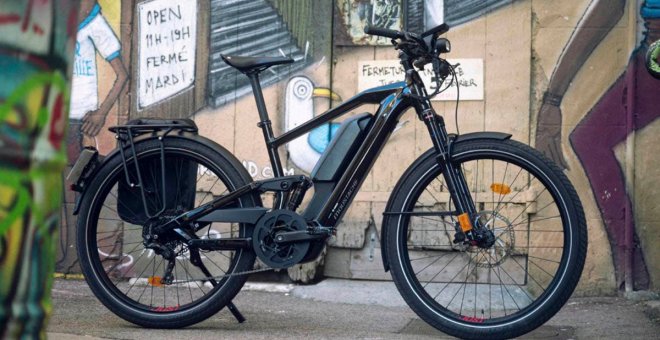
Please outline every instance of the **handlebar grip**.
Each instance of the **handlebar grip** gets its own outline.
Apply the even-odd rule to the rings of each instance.
[[[394,39],[400,38],[404,38],[406,36],[401,32],[397,31],[379,27],[375,27],[367,26],[363,29],[366,34],[386,37]]]

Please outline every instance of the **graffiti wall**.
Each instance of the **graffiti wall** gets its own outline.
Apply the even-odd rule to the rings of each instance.
[[[0,338],[35,338],[45,336],[45,326],[51,311],[50,292],[54,268],[53,261],[60,215],[59,211],[62,195],[62,182],[60,172],[64,167],[66,158],[64,138],[68,108],[70,61],[73,50],[73,40],[76,30],[73,24],[77,16],[77,1],[25,1],[4,3],[0,11],[0,66],[3,71],[0,86],[0,214]]]
[[[653,226],[658,217],[645,205],[657,203],[657,193],[647,185],[653,174],[639,171],[639,165],[654,161],[651,150],[644,132],[651,130],[657,114],[652,108],[658,104],[652,93],[658,88],[657,80],[650,77],[643,65],[644,55],[650,42],[657,40],[657,2],[649,1],[640,3],[620,1],[616,3],[592,1],[585,6],[582,16],[572,31],[552,70],[543,75],[544,93],[538,107],[537,145],[558,162],[574,172],[584,172],[591,194],[590,220],[594,223],[602,223],[608,238],[613,260],[617,287],[623,289],[657,287],[657,253],[647,245],[657,238],[657,227]],[[622,44],[629,47],[614,54],[607,52],[607,46]],[[595,69],[602,67],[614,71],[596,75]],[[602,85],[597,91],[585,84],[595,82]],[[638,200],[640,191],[645,199]],[[640,158],[646,159],[640,164]]]
[[[432,103],[438,112],[445,114],[449,130],[463,133],[477,131],[501,131],[511,133],[515,139],[534,145],[562,166],[577,188],[587,213],[590,243],[586,269],[579,289],[585,293],[611,293],[618,289],[657,289],[660,280],[659,252],[652,246],[660,233],[657,203],[660,199],[652,183],[659,159],[652,152],[657,122],[657,80],[647,75],[643,63],[648,43],[658,39],[658,1],[624,1],[585,0],[573,1],[503,0],[476,1],[440,0],[338,0],[332,1],[257,0],[208,1],[126,0],[86,2],[78,23],[78,42],[92,41],[91,48],[81,49],[80,65],[73,77],[87,77],[86,95],[80,94],[79,113],[72,113],[69,156],[72,161],[79,145],[97,145],[104,153],[114,148],[114,140],[105,130],[110,125],[140,117],[189,117],[196,121],[201,134],[216,141],[235,154],[255,180],[273,176],[257,122],[258,118],[248,79],[224,63],[220,55],[291,56],[296,63],[273,67],[260,74],[266,103],[276,135],[288,131],[368,87],[400,80],[396,51],[389,46],[389,41],[363,35],[365,24],[420,32],[446,21],[453,29],[447,34],[453,46],[449,59],[460,64],[461,99],[456,123],[453,118],[455,104],[451,90]],[[324,257],[323,273],[328,276],[369,279],[390,279],[381,269],[379,235],[382,213],[392,188],[405,169],[431,145],[424,126],[411,111],[405,115],[364,184]],[[309,174],[339,127],[342,117],[291,142],[281,149],[286,174]],[[75,242],[64,233],[59,270],[75,270],[75,258],[66,252]],[[354,112],[373,112],[376,108],[369,104]],[[66,230],[71,230],[75,219],[69,215]],[[84,34],[98,25],[98,32]]]
[[[103,155],[115,148],[114,137],[107,131],[107,127],[115,125],[119,122],[119,98],[127,92],[129,76],[127,66],[123,57],[124,50],[120,40],[121,1],[104,1],[86,0],[80,2],[80,11],[74,19],[75,29],[74,63],[72,73],[71,107],[69,112],[67,142],[66,147],[68,164],[66,174],[84,146],[96,146]],[[56,269],[60,272],[78,272],[75,244],[75,217],[71,215],[76,197],[73,191],[65,189],[64,204],[62,211],[64,226],[60,232]]]

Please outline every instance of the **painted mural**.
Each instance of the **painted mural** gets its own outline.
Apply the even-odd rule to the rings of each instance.
[[[94,146],[104,155],[114,148],[114,141],[106,127],[118,124],[118,100],[128,85],[130,76],[122,57],[122,46],[117,32],[120,26],[121,2],[105,0],[82,0],[80,4],[80,10],[72,21],[75,25],[76,38],[74,48],[74,63],[72,69],[71,102],[69,113],[67,141],[66,145],[67,169],[74,164],[84,146]],[[77,196],[72,190],[65,190],[64,205],[62,211],[64,227],[60,229],[56,271],[66,273],[78,271],[75,247],[75,218],[71,214]]]
[[[315,108],[315,98],[327,98],[337,101],[341,101],[340,97],[329,89],[315,86],[310,79],[304,76],[297,76],[290,79],[287,83],[284,101],[285,109],[284,108],[285,131],[288,131],[312,119],[317,111]],[[289,160],[295,164],[298,168],[309,174],[313,169],[322,154],[325,150],[335,133],[339,127],[339,123],[329,123],[313,130],[286,145],[289,156]]]
[[[98,145],[95,138],[104,126],[109,113],[128,79],[127,70],[121,59],[121,44],[102,9],[101,5],[95,0],[82,0],[78,20],[74,66],[73,70],[71,106],[69,119],[70,131],[68,139],[68,151],[69,159],[73,164],[83,145]],[[99,89],[99,62],[107,63],[115,74],[115,79],[109,92],[104,96],[100,96]]]
[[[656,81],[644,67],[649,44],[658,39],[658,1],[592,0],[546,2],[527,0],[351,0],[322,1],[274,0],[190,1],[188,8],[173,0],[133,1],[83,1],[84,11],[76,21],[81,39],[85,18],[93,17],[105,33],[87,34],[93,46],[77,55],[74,78],[89,73],[85,94],[73,98],[80,106],[70,120],[69,158],[72,163],[80,147],[93,144],[106,152],[115,147],[111,135],[105,131],[108,126],[137,117],[192,117],[200,127],[200,132],[235,153],[255,180],[273,176],[257,122],[258,118],[248,78],[227,66],[220,55],[290,56],[297,62],[271,68],[260,75],[275,134],[286,132],[359,92],[360,74],[366,65],[384,65],[397,58],[388,41],[363,35],[363,26],[370,25],[421,32],[446,21],[453,28],[448,34],[453,46],[451,59],[475,61],[475,67],[465,64],[465,79],[474,79],[476,95],[463,97],[456,117],[462,132],[493,130],[513,133],[515,138],[536,146],[561,166],[577,186],[588,213],[592,241],[584,285],[595,292],[605,292],[631,285],[631,289],[657,288],[660,270],[649,258],[653,252],[646,230],[660,230],[660,225],[637,222],[654,216],[633,199],[632,188],[649,179],[626,164],[625,158],[634,159],[639,151],[633,142],[657,121]],[[329,276],[386,279],[377,261],[358,260],[367,246],[365,233],[377,231],[388,194],[405,168],[430,146],[421,124],[409,114],[382,154],[345,219],[343,229],[327,255],[331,263],[350,263],[350,269],[324,269]],[[340,118],[286,145],[285,174],[309,174],[341,123]],[[75,271],[75,258],[72,254],[73,235],[63,235],[58,270]],[[453,101],[435,101],[433,106],[446,116],[449,130],[455,129]],[[591,62],[602,62],[605,51],[625,58],[609,58],[614,75],[595,71]],[[76,221],[70,214],[74,197],[67,195],[67,224],[70,230]],[[588,85],[581,85],[591,72],[599,76]],[[633,32],[639,33],[639,41],[627,43]],[[655,203],[660,198],[642,190]],[[374,106],[355,110],[373,112]],[[94,38],[107,37],[98,45]]]
[[[340,26],[338,30],[344,33],[342,40],[336,42],[340,44],[369,45],[389,45],[389,39],[380,37],[371,36],[364,33],[365,26],[372,26],[386,28],[396,30],[400,30],[404,27],[403,22],[403,8],[401,0],[337,0],[337,6],[339,10]]]
[[[613,251],[618,284],[621,288],[634,282],[637,288],[649,288],[649,279],[645,261],[634,224],[634,212],[626,182],[626,172],[617,160],[614,149],[632,133],[643,128],[660,116],[657,108],[660,103],[656,91],[660,87],[660,83],[649,74],[644,66],[646,54],[649,45],[660,38],[660,1],[647,1],[642,4],[640,12],[644,25],[643,35],[630,57],[626,70],[608,89],[570,134],[569,140],[587,175],[604,222]],[[594,1],[590,2],[578,25],[564,49],[551,77],[539,114],[536,139],[536,146],[565,169],[567,165],[561,146],[562,111],[561,106],[562,98],[568,89],[573,78],[594,49],[610,31],[623,15],[626,1]]]
[[[218,107],[252,93],[248,78],[238,72],[223,62],[219,54],[254,56],[289,56],[295,60],[294,64],[274,66],[261,74],[261,83],[263,87],[269,86],[285,80],[292,74],[311,64],[314,58],[314,45],[317,44],[306,31],[311,30],[312,10],[312,1],[278,1],[256,0],[257,1],[212,2],[211,7],[213,12],[210,19],[211,33],[209,51],[209,106]],[[295,28],[300,26],[307,28],[302,30]]]
[[[52,283],[56,236],[59,225],[62,184],[60,172],[66,161],[63,139],[65,131],[69,98],[68,80],[77,12],[77,1],[54,0],[50,1],[5,2],[0,10],[0,66],[3,70],[0,86],[0,191],[0,338],[36,338],[45,336],[45,326],[51,313],[50,290]]]

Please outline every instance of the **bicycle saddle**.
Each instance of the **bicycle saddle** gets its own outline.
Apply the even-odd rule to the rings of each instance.
[[[283,64],[289,64],[294,62],[293,58],[285,57],[251,57],[237,56],[221,55],[222,59],[229,65],[235,68],[241,72],[246,73],[259,72],[264,70],[271,66]]]

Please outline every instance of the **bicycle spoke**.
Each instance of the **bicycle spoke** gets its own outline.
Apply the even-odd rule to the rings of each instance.
[[[541,260],[555,263],[560,264],[560,261],[551,260],[542,258],[529,255],[527,255],[528,257],[537,259]]]
[[[461,300],[461,304],[459,312],[462,316],[462,311],[465,298],[465,294],[467,289],[467,283],[469,278],[470,272],[470,265],[472,262],[472,258],[471,256],[467,266],[466,273],[466,277],[463,286],[463,294]],[[451,303],[451,300],[450,302],[448,305],[452,304]]]
[[[193,266],[188,257],[187,246],[169,231],[158,231],[159,238],[149,240],[155,245],[149,249],[144,246],[143,225],[128,223],[126,219],[141,220],[145,215],[139,212],[144,209],[140,189],[119,191],[118,187],[125,178],[123,168],[119,167],[107,178],[99,191],[93,204],[95,211],[89,215],[90,241],[87,247],[98,248],[98,254],[93,252],[91,266],[107,278],[100,282],[106,292],[117,305],[125,304],[122,300],[132,301],[132,305],[149,312],[163,313],[180,309],[193,308],[200,301],[223,289],[228,285],[221,286],[212,278],[227,275],[229,271],[242,272],[247,270],[243,264],[237,267],[236,251],[213,251],[199,254],[200,264]],[[155,213],[164,207],[167,212],[163,215],[176,214],[199,205],[200,198],[204,202],[229,192],[227,173],[212,166],[204,166],[188,154],[166,154],[166,188],[162,188],[162,169],[160,165],[160,149],[150,156],[139,156],[148,213]],[[241,226],[230,224],[207,223],[206,229],[195,231],[199,238],[210,239],[232,237]],[[173,284],[168,284],[162,281],[169,262],[160,255],[156,254],[158,247],[166,247],[175,254],[174,265],[169,274],[173,276]],[[182,191],[183,187],[194,180],[191,203],[187,191]],[[191,181],[184,180],[192,168],[194,172]],[[210,289],[209,283],[216,287]]]
[[[494,244],[488,247],[468,242],[454,245],[455,217],[426,214],[435,211],[452,211],[455,203],[443,181],[444,177],[440,169],[426,168],[418,173],[430,176],[415,182],[417,195],[408,206],[413,208],[395,207],[396,211],[419,213],[406,220],[407,226],[404,236],[409,257],[406,261],[410,267],[406,274],[417,278],[419,285],[410,287],[438,303],[443,307],[426,307],[449,318],[476,323],[486,320],[510,319],[528,313],[529,308],[555,281],[556,274],[562,264],[559,259],[564,250],[560,240],[565,231],[561,225],[563,219],[555,194],[541,181],[535,171],[504,159],[494,158],[486,159],[476,158],[468,161],[455,161],[464,176],[480,222],[494,234]],[[439,202],[438,197],[450,197],[446,209],[435,206],[429,200]],[[455,315],[465,316],[463,320]]]
[[[433,298],[435,300],[440,293],[442,293],[447,286],[448,288],[448,284],[453,282],[454,279],[459,275],[462,270],[462,268],[448,281],[450,282],[446,283],[442,290],[436,294]],[[442,272],[459,254],[460,256],[460,253],[457,253],[457,255],[445,265],[445,267],[438,272]],[[465,267],[466,266],[462,267],[465,268]]]
[[[442,258],[442,256],[439,257],[435,260],[433,261],[423,268],[415,273],[415,275],[417,275],[419,274],[426,269],[434,264]]]
[[[516,257],[512,257],[513,262],[517,264],[520,268],[524,270],[526,274],[524,274],[533,280],[543,291],[544,292],[545,292],[545,288],[530,274],[528,270],[519,263],[515,258]],[[554,277],[553,275],[548,273],[548,274],[550,277]],[[530,296],[530,299],[533,303],[533,298],[532,300]]]
[[[116,196],[114,193],[110,192],[109,194],[115,198],[116,202],[120,203],[123,206],[127,209],[132,213],[132,217],[138,217],[139,215],[135,213],[132,209]],[[117,211],[112,211],[120,215],[116,212],[120,209],[115,210]]]

